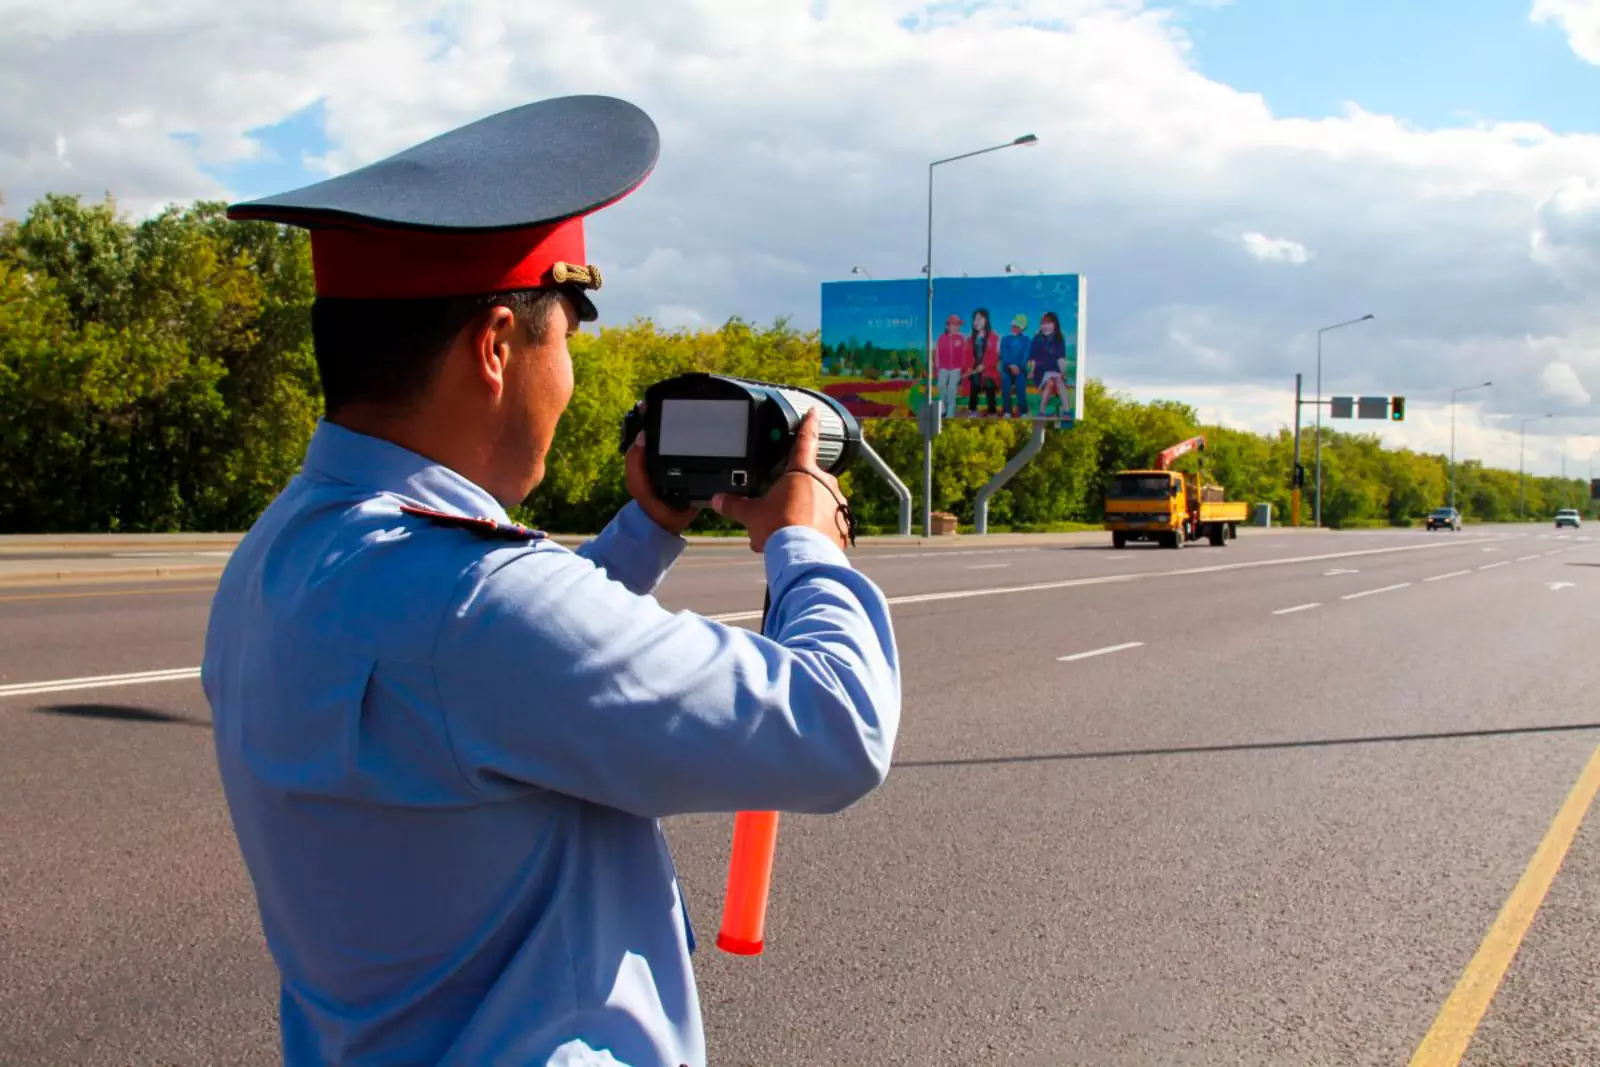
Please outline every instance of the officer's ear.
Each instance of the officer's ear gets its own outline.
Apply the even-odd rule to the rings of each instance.
[[[517,343],[519,326],[512,311],[507,307],[496,305],[477,318],[467,331],[467,348],[476,374],[489,388],[493,398],[498,399],[505,391],[508,369]]]

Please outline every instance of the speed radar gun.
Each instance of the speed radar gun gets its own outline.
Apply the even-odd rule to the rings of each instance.
[[[641,430],[645,434],[646,466],[655,494],[672,507],[707,506],[718,492],[760,497],[782,473],[793,449],[802,418],[816,408],[820,418],[818,465],[823,472],[837,476],[857,457],[862,443],[859,423],[837,400],[819,391],[708,373],[691,373],[656,383],[647,389],[643,403],[624,418],[622,448],[625,453]]]
[[[644,402],[625,417],[621,445],[625,452],[642,431],[645,441],[646,470],[656,496],[674,507],[706,506],[719,492],[759,497],[785,472],[803,417],[814,408],[819,416],[818,468],[829,475],[840,475],[861,451],[859,423],[839,402],[819,391],[714,374],[691,373],[656,383],[646,391]],[[778,824],[777,812],[741,812],[736,814],[721,926],[717,946],[732,955],[759,955],[762,951]]]

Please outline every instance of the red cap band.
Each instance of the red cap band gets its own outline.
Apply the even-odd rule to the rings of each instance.
[[[330,228],[313,230],[311,240],[316,293],[322,297],[356,299],[399,299],[465,295],[544,287],[554,284],[552,269],[557,262],[586,265],[583,219],[578,217],[548,226],[489,233],[459,234],[367,228]]]

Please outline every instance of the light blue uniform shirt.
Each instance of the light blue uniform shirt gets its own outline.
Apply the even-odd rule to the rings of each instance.
[[[389,443],[322,422],[297,475],[239,544],[215,594],[202,669],[223,785],[272,956],[280,969],[282,1039],[287,1065],[694,1065],[706,1061],[687,917],[658,818],[678,813],[753,810],[832,813],[863,797],[887,775],[900,714],[899,664],[886,599],[834,544],[810,529],[780,530],[763,551],[773,602],[765,636],[662,608],[650,594],[685,546],[630,502],[599,536],[574,552],[548,541],[505,543],[401,513],[400,503],[507,521],[491,495],[451,470]]]

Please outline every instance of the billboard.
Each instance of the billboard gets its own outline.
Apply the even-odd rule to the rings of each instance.
[[[933,401],[941,405],[944,418],[1003,418],[1042,419],[1070,427],[1082,417],[1086,344],[1085,279],[1079,274],[935,278],[933,291],[934,349]],[[824,282],[821,295],[822,387],[859,418],[914,417],[928,401],[925,372],[927,285],[921,278],[878,281]]]

